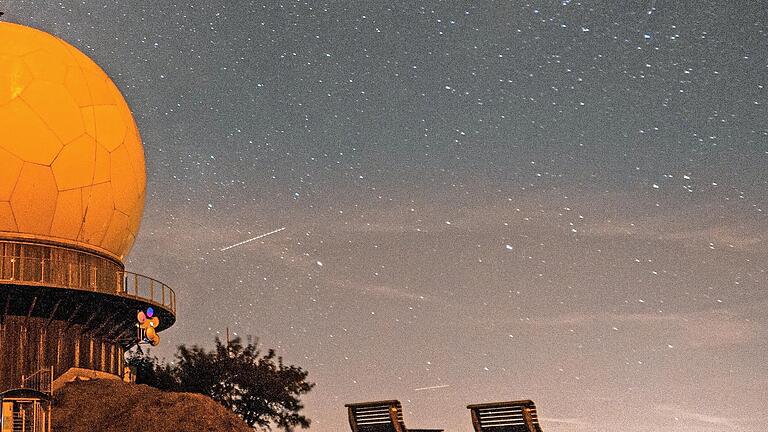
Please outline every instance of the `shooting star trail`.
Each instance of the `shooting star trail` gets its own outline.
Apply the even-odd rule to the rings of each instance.
[[[418,391],[431,390],[440,389],[450,387],[450,385],[436,385],[438,386],[434,386],[418,388],[414,389],[414,391]]]
[[[265,237],[276,233],[282,231],[286,229],[286,227],[283,227],[272,231],[252,238],[232,245],[222,248],[219,250],[222,252],[248,243]]]

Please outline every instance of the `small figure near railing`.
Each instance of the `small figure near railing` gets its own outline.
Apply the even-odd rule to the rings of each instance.
[[[126,365],[125,367],[124,365],[123,373],[122,377],[124,382],[132,384],[135,384],[137,379],[137,368],[134,366],[130,366]]]

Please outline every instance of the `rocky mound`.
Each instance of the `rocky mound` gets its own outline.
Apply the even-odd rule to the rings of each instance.
[[[255,432],[244,421],[208,397],[199,394],[166,392],[144,385],[128,384],[120,381],[106,380],[93,380],[89,381],[76,381],[65,385],[54,395],[53,412],[53,430],[57,432],[196,432],[204,431]]]

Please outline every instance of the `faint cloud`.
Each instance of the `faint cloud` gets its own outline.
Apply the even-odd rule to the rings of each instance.
[[[732,427],[741,422],[748,421],[747,419],[743,419],[719,416],[697,412],[689,411],[677,406],[671,405],[656,405],[657,410],[671,414],[677,419],[686,420],[692,420],[697,422],[715,425],[731,426]]]
[[[663,234],[658,237],[660,240],[697,241],[707,242],[714,247],[726,247],[739,250],[748,250],[760,244],[764,241],[765,233],[757,231],[745,232],[742,229],[730,227],[713,227],[709,228],[696,230],[685,230]]]
[[[539,319],[534,322],[538,325],[549,326],[611,326],[619,324],[641,326],[661,327],[665,330],[674,330],[677,336],[684,345],[695,348],[706,347],[717,347],[750,343],[759,337],[762,329],[759,324],[741,317],[729,311],[704,311],[700,312],[665,314],[625,314],[605,313],[583,314],[577,313]]]
[[[582,227],[581,231],[582,235],[589,235],[603,237],[615,237],[634,236],[639,233],[639,229],[632,224],[622,223],[618,223],[611,221],[603,221],[605,222],[593,223]]]
[[[428,295],[416,293],[411,291],[406,288],[398,288],[388,285],[363,285],[357,288],[365,293],[383,297],[398,299],[402,300],[421,301],[431,303],[441,303],[438,299]]]
[[[679,221],[674,222],[655,218],[637,222],[621,221],[606,221],[594,223],[584,226],[581,231],[583,235],[602,237],[625,237],[646,240],[681,242],[691,244],[695,242],[707,244],[713,248],[724,248],[742,251],[750,251],[762,245],[768,235],[767,231],[755,228],[736,226],[716,226],[697,228],[682,225]]]
[[[758,336],[760,328],[757,324],[743,319],[737,319],[734,317],[727,317],[723,320],[719,320],[716,315],[710,319],[696,319],[690,320],[680,323],[680,327],[683,332],[684,341],[689,345],[693,347],[712,347],[728,345],[738,345],[747,344],[755,340]]]

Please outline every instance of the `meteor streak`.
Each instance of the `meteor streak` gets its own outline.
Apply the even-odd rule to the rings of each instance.
[[[220,249],[221,252],[228,250],[232,248],[240,246],[245,244],[265,237],[276,233],[286,229],[286,227],[282,227],[282,228],[277,229],[267,233],[259,235],[250,239],[231,245]]]
[[[446,388],[451,386],[449,385],[436,385],[438,386],[433,386],[418,388],[414,389],[414,391],[432,390]]]

